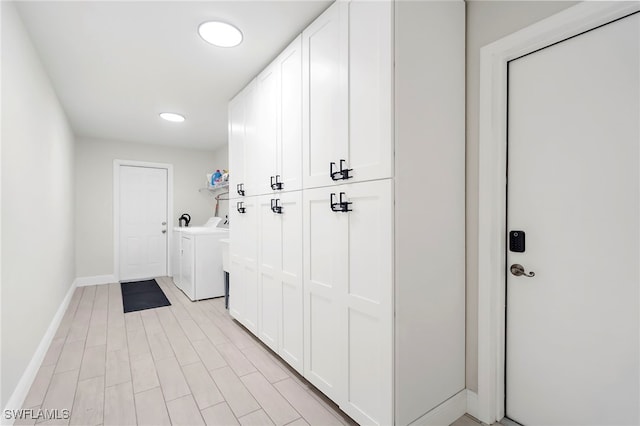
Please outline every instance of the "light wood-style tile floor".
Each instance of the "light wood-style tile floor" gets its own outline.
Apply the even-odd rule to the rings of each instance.
[[[120,284],[81,287],[76,290],[22,408],[36,410],[70,410],[70,419],[47,420],[39,419],[36,424],[112,425],[351,425],[356,423],[230,317],[224,306],[223,298],[192,302],[166,276],[156,280],[172,304],[171,306],[123,314]],[[472,426],[478,423],[463,415],[454,426]],[[36,419],[20,419],[14,424],[35,424]]]

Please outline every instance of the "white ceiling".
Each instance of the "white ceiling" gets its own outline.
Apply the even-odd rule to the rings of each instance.
[[[236,1],[152,1],[120,2],[116,1],[38,2],[17,2],[17,7],[77,136],[214,150],[227,142],[227,102],[263,68],[318,15],[329,5],[331,1]],[[208,20],[220,20],[234,24],[244,33],[243,44],[234,48],[218,48],[203,41],[197,34],[197,25]],[[185,123],[170,123],[159,118],[158,114],[165,111],[186,115]]]

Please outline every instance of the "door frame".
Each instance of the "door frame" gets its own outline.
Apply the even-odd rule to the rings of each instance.
[[[490,425],[505,416],[505,352],[506,260],[506,182],[507,114],[507,63],[511,60],[592,29],[640,10],[640,2],[582,2],[541,21],[505,37],[482,48],[480,57],[479,151],[478,287],[478,384],[477,397],[469,392],[468,413]]]
[[[120,181],[120,166],[126,166],[161,169],[167,170],[167,250],[166,254],[167,258],[167,275],[171,277],[172,271],[172,267],[170,259],[173,242],[173,233],[171,227],[173,223],[173,165],[166,163],[158,163],[128,160],[115,159],[113,162],[113,233],[114,273],[115,281],[120,281],[120,264],[119,260],[120,250],[120,189],[119,185]]]

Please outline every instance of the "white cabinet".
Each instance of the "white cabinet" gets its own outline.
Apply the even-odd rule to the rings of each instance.
[[[297,190],[302,187],[302,53],[301,36],[299,36],[251,83],[231,101],[229,108],[229,135],[231,190],[231,197],[239,197],[238,188],[247,196],[260,195],[276,192]]]
[[[303,313],[302,278],[302,192],[290,192],[238,199],[230,211],[230,258],[231,278],[229,304],[231,315],[243,324],[298,371],[302,372],[303,360],[303,339],[302,335]]]
[[[246,197],[235,201],[235,205],[230,205],[230,226],[229,230],[230,244],[231,282],[229,292],[229,306],[231,315],[256,335],[258,331],[258,293],[257,256],[258,218],[257,203],[258,197]]]
[[[324,393],[338,403],[344,399],[342,381],[345,376],[343,357],[345,352],[343,296],[346,291],[347,268],[346,261],[339,245],[345,237],[348,229],[348,214],[333,212],[331,208],[331,193],[335,194],[336,188],[319,188],[303,191],[304,310],[305,314],[304,329],[304,367],[305,371],[304,376]]]
[[[303,187],[308,188],[324,186],[333,184],[329,171],[331,162],[339,164],[341,159],[347,159],[348,119],[348,4],[344,2],[336,2],[302,32],[303,106],[302,124],[303,134]]]
[[[235,99],[230,107],[230,156],[233,161],[234,142],[242,138],[243,161],[240,165],[247,197],[238,198],[245,213],[238,213],[232,204],[230,261],[231,265],[230,313],[360,424],[427,424],[453,422],[460,414],[455,402],[464,396],[465,340],[464,73],[464,1],[418,2],[347,0],[333,3]],[[270,184],[277,175],[283,190],[273,189]],[[243,113],[242,129],[232,123]],[[233,105],[241,97],[242,107]]]
[[[251,167],[251,176],[245,177],[250,183],[251,195],[260,195],[275,192],[296,190],[301,188],[302,152],[301,138],[302,134],[301,126],[302,104],[301,37],[297,37],[257,78],[255,93],[246,96],[254,96],[257,103],[257,115],[247,106],[249,113],[248,121],[257,116],[258,122],[256,137],[248,136],[256,154]]]
[[[282,245],[280,215],[272,211],[274,198],[270,196],[260,196],[258,206],[259,223],[258,252],[259,263],[258,270],[259,304],[259,318],[258,337],[274,351],[278,352],[279,333],[281,302],[280,297],[281,279],[280,281],[281,249]]]
[[[260,130],[259,115],[260,109],[259,100],[258,81],[255,79],[230,101],[228,109],[229,121],[228,132],[229,144],[230,186],[229,194],[231,199],[258,194],[258,177],[255,172],[260,163]]]
[[[356,183],[304,191],[304,250],[305,342],[305,377],[339,404],[341,408],[359,422],[382,424],[392,423],[393,356],[393,236],[392,232],[393,210],[392,180],[383,180],[374,182]]]
[[[244,91],[241,91],[235,98],[230,101],[228,109],[228,118],[229,122],[228,127],[229,161],[230,168],[229,183],[229,198],[235,198],[240,197],[241,186],[244,182],[245,170],[245,100]]]
[[[281,204],[284,211],[281,221],[282,239],[281,279],[282,285],[281,294],[282,306],[281,313],[280,356],[299,372],[303,373],[303,285],[302,222],[303,218],[302,205],[302,192],[293,192],[281,195]]]
[[[277,172],[282,183],[282,189],[286,191],[298,190],[302,188],[302,37],[298,36],[279,56],[276,61],[279,83],[278,87],[279,111],[279,119],[277,159]]]
[[[297,370],[302,373],[303,358],[302,354],[303,348],[302,328],[303,318],[302,275],[302,194],[298,191],[260,197],[258,208],[259,212],[259,254],[259,276],[258,280],[259,292],[259,330],[258,337]]]
[[[260,194],[259,187],[260,188],[259,177],[255,171],[260,169],[260,164],[262,160],[260,157],[260,138],[261,136],[260,129],[259,85],[256,77],[244,90],[243,93],[245,101],[245,120],[244,124],[245,128],[244,151],[244,178],[243,182],[244,186],[245,196],[252,196]]]
[[[392,177],[394,156],[393,67],[394,54],[393,47],[393,2],[383,1],[353,0],[349,3],[349,125],[348,149],[343,149],[348,152],[347,165],[354,170],[350,173],[353,177],[350,181],[364,181]]]
[[[278,109],[278,69],[277,64],[271,63],[257,78],[258,90],[257,95],[259,116],[258,137],[255,145],[255,149],[258,154],[259,160],[252,171],[255,179],[255,194],[265,194],[272,191],[271,183],[277,173],[278,120],[279,116]]]
[[[303,179],[305,188],[310,188],[393,177],[393,2],[354,1],[348,2],[337,2],[328,9],[303,32]],[[339,173],[341,169],[349,172]]]

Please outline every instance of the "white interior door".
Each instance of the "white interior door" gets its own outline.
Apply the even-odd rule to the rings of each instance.
[[[119,213],[120,242],[119,249],[119,278],[121,281],[167,276],[167,228],[168,178],[166,169],[123,165],[119,167],[119,192],[120,196]]]
[[[525,231],[525,252],[515,252],[507,245],[506,399],[506,416],[524,425],[640,425],[639,288],[640,187],[639,183],[640,13],[630,16],[513,61],[509,64],[508,171],[507,231]],[[521,264],[526,273],[535,272],[535,277],[513,275],[510,265]]]

